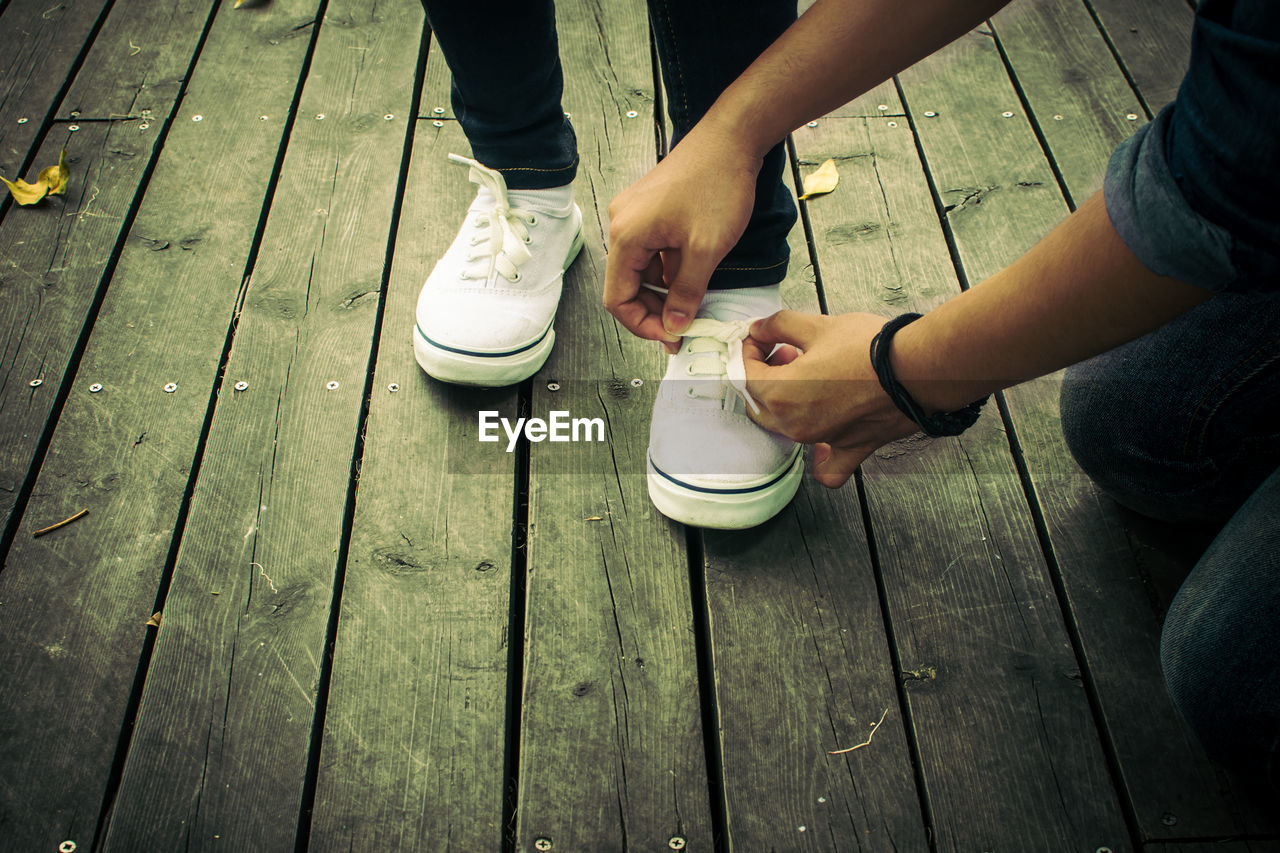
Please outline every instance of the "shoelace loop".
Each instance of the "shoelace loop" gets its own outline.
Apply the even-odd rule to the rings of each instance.
[[[743,343],[750,333],[750,327],[755,318],[732,321],[723,321],[710,318],[699,318],[692,321],[684,334],[689,352],[719,356],[712,370],[695,372],[699,375],[723,375],[727,383],[750,408],[752,412],[759,413],[760,407],[747,391],[743,347]],[[694,367],[707,359],[694,359],[690,364],[690,372],[695,374]]]
[[[469,180],[489,190],[496,202],[494,210],[480,215],[477,224],[488,229],[486,234],[471,241],[474,246],[486,245],[484,254],[468,258],[472,261],[489,259],[485,279],[489,280],[496,271],[512,282],[519,279],[519,266],[533,257],[527,246],[528,238],[527,226],[533,224],[537,218],[531,212],[511,206],[507,193],[505,181],[499,172],[487,168],[474,160],[450,153],[449,160],[470,167]]]

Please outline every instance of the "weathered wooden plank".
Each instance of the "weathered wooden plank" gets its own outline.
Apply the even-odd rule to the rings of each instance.
[[[1261,814],[1238,803],[1239,796],[1207,760],[1164,691],[1158,648],[1163,606],[1152,607],[1148,561],[1127,529],[1133,526],[1075,465],[1061,435],[1056,381],[1050,378],[1015,389],[1007,395],[1031,480],[1040,504],[1107,730],[1140,830],[1146,838],[1227,835],[1268,826]],[[1133,92],[1097,41],[1092,19],[1074,2],[1015,5],[994,20],[996,32],[1071,196],[1081,202],[1099,188],[1112,149],[1143,119],[1137,106],[1131,107],[1135,122],[1118,115]],[[1067,115],[1069,122],[1046,119],[1050,113]],[[982,276],[995,270],[985,265],[979,271]]]
[[[543,418],[553,409],[607,421],[606,442],[531,445],[525,674],[516,849],[529,850],[539,837],[564,850],[666,849],[673,838],[684,839],[688,849],[709,849],[712,843],[684,530],[662,518],[648,500],[644,469],[652,391],[661,373],[662,353],[625,333],[599,308],[604,266],[603,237],[607,202],[654,163],[652,83],[644,5],[633,1],[592,8],[586,3],[561,3],[558,11],[566,81],[566,108],[573,115],[582,154],[577,195],[584,208],[586,245],[568,278],[556,325],[559,340],[548,364],[533,382],[532,413]]]
[[[468,143],[454,120],[437,129],[431,108],[447,97],[447,75],[431,74],[445,86],[423,89],[427,118],[419,120],[387,298],[343,594],[309,850],[437,849],[498,850],[503,838],[504,755],[514,487],[514,456],[500,446],[476,442],[476,411],[483,409],[515,410],[516,390],[470,391],[429,380],[416,364],[410,344],[417,294],[431,267],[453,238],[475,191],[464,171],[446,160],[448,152],[466,152]],[[443,55],[432,49],[428,64],[443,65]]]
[[[1,815],[7,842],[20,849],[52,849],[68,838],[84,845],[92,840],[138,659],[180,511],[229,320],[235,310],[262,200],[256,193],[217,192],[231,173],[252,186],[267,186],[278,150],[283,121],[189,121],[216,100],[229,115],[286,114],[307,47],[302,41],[267,48],[265,36],[286,21],[307,21],[316,8],[309,0],[279,0],[253,18],[218,16],[205,47],[206,58],[256,42],[264,46],[244,60],[197,70],[184,108],[172,128],[105,299],[27,508],[25,530],[89,507],[89,516],[47,538],[16,538],[0,579],[0,667],[5,683],[23,685],[0,696]],[[169,381],[178,384],[173,394],[162,389]]]
[[[141,121],[162,120],[169,115],[170,106],[180,95],[194,58],[193,52],[212,10],[207,0],[169,0],[162,4],[148,4],[145,9],[127,4],[116,4],[95,41],[90,54],[58,109],[59,119],[80,121],[134,119]],[[278,37],[277,32],[263,32],[241,45],[243,51],[261,50],[263,41],[270,43]],[[176,21],[188,21],[186,28],[175,31]]]
[[[886,81],[831,112],[828,117],[848,117],[886,115],[902,115],[902,108],[893,79]],[[803,14],[814,4],[815,0],[798,0],[798,13]]]
[[[107,849],[224,848],[274,850],[293,846],[307,769],[315,704],[341,540],[390,224],[397,201],[397,182],[384,177],[398,172],[418,57],[422,15],[420,4],[399,0],[371,9],[360,3],[329,3],[255,266],[247,286],[180,550],[107,838]],[[206,121],[222,120],[220,105],[211,100]]]
[[[1052,587],[999,418],[992,411],[958,441],[909,440],[878,452],[863,466],[868,504],[935,838],[939,849],[993,849],[1128,848],[1127,832],[1107,770]],[[919,310],[935,304],[955,289],[947,252],[906,124],[892,119],[867,120],[862,150],[840,151],[840,143],[796,136],[804,159],[817,160],[839,153],[865,155],[848,160],[850,171],[863,170],[870,199],[841,212],[810,204],[824,289],[830,310],[880,309],[882,303]],[[1000,62],[988,37],[972,35],[901,77],[908,108],[932,129],[973,116],[973,124],[1000,126],[1018,102],[1005,80],[1003,93],[977,71],[968,40],[982,39],[980,58]],[[961,208],[979,204],[1000,184],[1019,192],[1052,191],[1052,177],[1036,145],[996,162],[986,161],[987,134],[972,129],[954,149],[928,151],[929,161],[981,165],[981,181],[935,175],[941,194]],[[990,240],[1016,239],[1017,221],[991,224]]]
[[[65,147],[71,176],[66,197],[17,211],[0,225],[0,321],[5,341],[0,356],[0,503],[5,527],[16,520],[11,517],[58,393],[125,218],[153,153],[157,134],[118,124],[94,123],[74,133],[59,128],[40,150],[40,159],[55,162]]]
[[[1051,2],[1018,2],[1001,11],[992,21],[995,35],[1014,71],[1015,83],[1031,108],[1031,117],[1051,151],[1054,164],[1077,205],[1101,187],[1109,152],[1147,119],[1137,96],[1130,87],[1087,9],[1076,0],[1055,0]]]
[[[710,639],[713,655],[729,839],[734,850],[922,850],[927,844],[878,593],[854,483],[832,492],[807,476],[795,501],[773,521],[745,532],[703,532]],[[819,309],[809,250],[797,228],[788,278],[783,286],[784,303],[792,309],[816,313]],[[873,743],[843,755],[830,755],[868,740]],[[838,120],[839,128],[862,122]],[[833,197],[814,204],[832,205]]]
[[[0,387],[0,421],[0,505],[7,530],[20,487],[28,473],[50,410],[59,393],[65,371],[80,342],[87,315],[101,292],[103,271],[117,247],[117,238],[147,168],[154,158],[161,123],[175,108],[177,88],[170,88],[151,101],[156,122],[126,126],[87,120],[73,131],[57,126],[43,144],[37,165],[56,164],[61,147],[68,149],[70,175],[68,199],[52,198],[35,208],[15,209],[0,227],[0,245],[5,247],[0,264],[0,287],[4,287],[4,321],[11,331],[0,372],[19,371],[17,387],[6,381]],[[140,38],[167,43],[166,51],[129,59],[139,77],[184,76],[212,7],[205,3],[134,22],[128,29]],[[127,50],[120,11],[104,27],[80,70],[83,78],[107,75]],[[43,380],[38,395],[26,387],[31,377]],[[48,8],[51,21],[61,20],[64,6]],[[66,21],[73,36],[81,25],[77,18]]]
[[[1280,849],[1280,841],[1273,839],[1268,840],[1250,839],[1246,840],[1224,839],[1216,840],[1173,842],[1157,842],[1145,844],[1143,848],[1144,853],[1277,853]]]
[[[4,34],[8,59],[0,62],[0,175],[13,180],[37,141],[37,135],[47,120],[53,117],[58,106],[57,94],[66,83],[76,61],[87,46],[87,40],[108,4],[105,0],[67,4],[50,4],[40,0],[15,0],[0,12],[0,33]]]
[[[1183,0],[1084,0],[1098,19],[1137,88],[1148,111],[1153,114],[1175,97],[1190,56],[1190,35],[1194,16],[1189,4]]]

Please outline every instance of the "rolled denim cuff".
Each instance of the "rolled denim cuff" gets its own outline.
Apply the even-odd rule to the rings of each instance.
[[[1239,277],[1231,259],[1231,237],[1224,229],[1205,219],[1190,207],[1170,172],[1164,152],[1164,140],[1175,105],[1170,104],[1151,121],[1118,146],[1110,159],[1104,182],[1104,196],[1109,217],[1120,237],[1143,265],[1158,275],[1171,276],[1189,284],[1212,290],[1226,290]]]
[[[1271,247],[1253,245],[1199,214],[1190,204],[1172,174],[1166,155],[1166,140],[1172,122],[1176,120],[1176,102],[1165,107],[1154,120],[1118,146],[1111,157],[1104,183],[1104,194],[1108,216],[1120,237],[1143,265],[1158,275],[1170,276],[1187,283],[1213,291],[1240,292],[1276,289],[1280,260]]]

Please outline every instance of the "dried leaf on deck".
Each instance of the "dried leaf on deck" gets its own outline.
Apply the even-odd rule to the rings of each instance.
[[[46,183],[49,195],[65,195],[69,174],[69,170],[65,163],[66,152],[64,148],[60,153],[58,165],[46,167],[39,174],[37,183],[42,181]]]
[[[0,177],[17,203],[24,206],[33,205],[49,194],[60,195],[65,193],[70,170],[65,166],[65,148],[60,155],[58,165],[44,168],[39,174],[37,180],[33,185],[20,178],[14,181]]]
[[[839,174],[834,159],[828,159],[816,170],[803,179],[804,194],[798,197],[802,200],[815,196],[832,192],[837,186],[839,179]]]
[[[12,182],[0,176],[0,180],[7,186],[12,196],[19,205],[25,206],[34,204],[44,198],[48,191],[48,185],[39,179],[36,184],[30,184],[20,178]]]
[[[158,628],[160,625],[162,617],[162,612],[155,612],[147,622],[146,627],[154,627]]]

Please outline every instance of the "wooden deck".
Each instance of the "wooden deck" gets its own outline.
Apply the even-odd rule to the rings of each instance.
[[[430,382],[415,365],[409,339],[417,288],[454,231],[472,188],[445,154],[468,149],[448,106],[448,74],[415,0],[133,3],[0,0],[0,175],[29,177],[67,150],[69,193],[32,208],[0,205],[0,497],[5,515],[0,578],[0,851],[334,850],[1141,851],[1276,851],[1278,830],[1201,754],[1164,694],[1156,655],[1161,611],[1196,543],[1121,513],[1075,469],[1060,441],[1054,380],[1018,387],[959,440],[906,440],[879,453],[838,492],[807,481],[792,506],[763,528],[731,534],[686,529],[659,516],[647,500],[642,464],[661,351],[622,332],[600,308],[608,201],[654,163],[666,138],[643,0],[558,3],[569,110],[579,134],[587,248],[569,273],[553,357],[533,381],[503,392],[470,392]],[[1192,15],[1184,0],[1021,0],[983,27],[878,90],[793,134],[796,170],[836,157],[843,177],[836,193],[803,203],[786,300],[813,311],[925,309],[1006,264],[1098,187],[1110,149],[1175,94]],[[607,444],[478,444],[477,410],[606,418]],[[86,509],[89,515],[43,537],[32,532]]]

